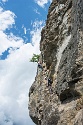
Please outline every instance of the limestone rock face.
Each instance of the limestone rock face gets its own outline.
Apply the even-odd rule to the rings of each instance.
[[[28,105],[29,110],[29,114],[31,118],[36,125],[83,125],[83,0],[53,0],[49,8],[47,17],[46,26],[42,29],[41,36],[40,46],[41,54],[40,59],[42,63],[43,70],[40,68],[37,69],[37,74],[35,78],[35,80],[30,89],[29,94],[29,107]],[[49,77],[52,81],[52,85],[48,87],[48,79]]]

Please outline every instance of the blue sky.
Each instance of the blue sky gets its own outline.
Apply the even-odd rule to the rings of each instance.
[[[0,0],[0,124],[3,125],[34,125],[34,124],[29,117],[28,112],[28,95],[29,89],[35,78],[36,74],[37,65],[38,64],[29,62],[30,59],[33,54],[34,53],[38,54],[40,53],[39,48],[39,42],[41,38],[41,30],[42,28],[45,24],[45,22],[47,15],[48,8],[51,2],[51,0]]]
[[[24,43],[32,42],[31,39],[32,36],[31,31],[36,28],[40,26],[43,26],[45,23],[46,18],[47,14],[47,12],[50,2],[50,0],[24,0],[25,1],[21,0],[1,0],[0,5],[1,3],[1,7],[3,7],[6,12],[8,10],[12,12],[12,15],[14,19],[14,23],[13,21],[11,28],[10,27],[5,29],[5,33],[8,35],[10,35],[10,33],[14,33],[12,34],[18,37],[21,37],[24,41]],[[4,53],[3,51],[3,55],[2,53],[1,59],[5,59],[7,55],[8,53],[9,55],[8,50],[10,49],[7,49]],[[41,24],[37,24],[39,23],[41,22]],[[34,28],[34,24],[36,25]]]

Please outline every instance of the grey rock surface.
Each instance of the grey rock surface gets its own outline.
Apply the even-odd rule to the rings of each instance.
[[[40,69],[38,69],[38,72],[35,78],[35,80],[30,89],[29,94],[29,104],[28,106],[29,110],[29,114],[31,118],[36,125],[83,125],[83,0],[53,0],[49,8],[47,18],[46,25],[42,30],[41,35],[40,48],[41,54],[40,58],[42,63],[43,71]],[[48,82],[48,78],[50,78],[53,82],[51,86],[47,86]]]

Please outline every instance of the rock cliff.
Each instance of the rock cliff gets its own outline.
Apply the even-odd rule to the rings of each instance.
[[[83,125],[83,0],[53,0],[49,8],[47,18],[46,25],[42,30],[41,34],[40,49],[41,53],[40,58],[40,60],[42,63],[43,70],[40,68],[37,69],[37,74],[35,78],[35,80],[30,89],[29,94],[29,107],[28,105],[29,110],[29,114],[31,118],[36,125]],[[48,84],[48,79],[49,77],[52,81],[52,85],[50,86],[46,85]]]

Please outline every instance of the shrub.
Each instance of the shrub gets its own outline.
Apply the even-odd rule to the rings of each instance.
[[[40,55],[34,54],[33,53],[32,59],[31,57],[30,62],[38,62]]]

